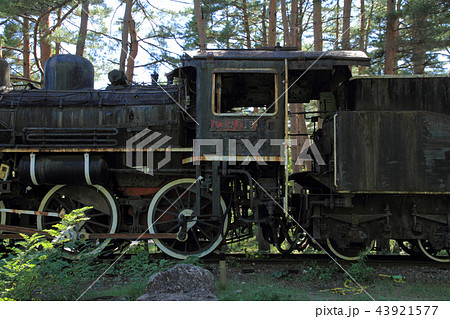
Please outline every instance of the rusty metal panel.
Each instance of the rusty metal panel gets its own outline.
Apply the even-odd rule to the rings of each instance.
[[[222,119],[218,118],[211,121],[211,131],[215,132],[238,131],[256,131],[258,125],[258,121],[251,119]]]
[[[385,76],[383,77],[375,77],[353,78],[345,85],[345,92],[347,99],[346,108],[350,110],[363,111],[363,110],[392,111],[427,111],[450,114],[450,76]],[[342,96],[343,100],[346,97]]]
[[[450,193],[450,116],[431,112],[339,112],[337,117],[336,142],[337,173],[336,177],[337,191],[352,192],[377,193],[385,192],[402,193],[406,192],[415,193]]]
[[[52,145],[52,147],[102,147],[125,146],[125,141],[136,133],[145,128],[151,127],[155,131],[171,136],[173,145],[180,145],[179,136],[180,107],[176,102],[183,93],[175,86],[165,86],[164,88],[154,87],[137,88],[133,87],[110,91],[90,90],[66,91],[50,91],[42,90],[14,91],[3,94],[0,100],[0,120],[3,124],[3,133],[0,137],[0,145],[12,147],[38,145]]]

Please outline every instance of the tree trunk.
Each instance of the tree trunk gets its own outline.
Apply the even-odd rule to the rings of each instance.
[[[44,68],[46,61],[50,58],[51,54],[51,46],[48,41],[48,37],[47,33],[48,33],[50,27],[49,14],[45,14],[42,18],[41,20],[40,29],[40,41],[39,39],[40,46],[40,50],[41,54],[40,61],[42,67]]]
[[[395,66],[395,49],[396,43],[395,45],[396,40],[395,35],[396,31],[395,28],[396,23],[395,2],[397,0],[387,0],[387,7],[386,11],[387,21],[386,27],[385,46],[385,62],[384,75],[390,75],[394,74]]]
[[[339,20],[339,16],[340,10],[339,1],[337,1],[335,10],[336,18],[335,38],[334,46],[334,50],[338,50],[339,44],[339,26],[340,28]]]
[[[251,49],[251,43],[250,32],[248,16],[247,5],[247,1],[245,0],[243,0],[243,4],[242,8],[243,14],[243,20],[244,28],[245,32],[246,44],[247,49]]]
[[[30,53],[30,37],[29,32],[30,34],[29,19],[27,18],[23,18],[23,51],[23,77],[26,78],[30,79],[31,77],[31,71],[30,66],[31,62]]]
[[[303,25],[304,13],[306,12],[303,10],[304,2],[306,0],[301,0],[299,5],[298,8],[299,8],[298,13],[298,23],[297,21],[298,26],[296,38],[297,38],[297,46],[301,51],[302,49],[302,38],[304,30]]]
[[[267,29],[266,22],[267,12],[267,8],[266,1],[264,0],[263,4],[262,17],[262,44],[263,46],[267,46]]]
[[[360,50],[364,51],[365,47],[364,41],[365,39],[365,27],[366,22],[365,11],[365,0],[361,0],[360,5],[360,39],[359,44]]]
[[[367,32],[365,32],[365,38],[364,43],[365,47],[364,48],[364,52],[367,52],[369,39],[370,32],[371,28],[371,24],[372,20],[371,18],[373,15],[374,10],[375,6],[375,2],[373,1],[372,0],[368,16],[368,18],[366,18],[367,26],[366,28]]]
[[[87,34],[88,23],[89,13],[89,0],[85,0],[82,4],[81,15],[81,19],[79,32],[77,42],[76,51],[76,55],[81,56],[83,56],[85,47],[85,43]]]
[[[59,55],[61,50],[61,43],[58,38],[58,40],[55,43],[55,55]],[[58,10],[57,17],[57,21],[60,25],[61,22],[62,14],[62,8],[61,6]]]
[[[291,5],[291,9],[290,30],[290,39],[291,45],[298,48],[298,20],[298,13],[299,9],[298,4],[298,0],[292,0]]]
[[[206,30],[206,26],[205,21],[202,14],[201,4],[201,0],[194,0],[194,13],[197,25],[199,38],[199,47],[201,51],[206,50],[207,44]]]
[[[365,0],[361,0],[360,3],[360,36],[359,47],[361,51],[365,51],[365,30],[366,26],[365,5]],[[359,66],[358,71],[359,75],[363,71],[365,67],[361,66]]]
[[[132,18],[131,15],[133,0],[126,0],[126,4],[122,27],[122,36],[121,51],[119,63],[119,67],[121,71],[125,72],[125,64],[128,52],[128,47],[129,25]]]
[[[395,66],[394,73],[397,74],[398,57],[399,49],[398,40],[399,42],[399,26],[400,28],[399,15],[401,8],[402,0],[395,0],[397,1],[396,8],[397,13],[395,21],[394,34],[394,40],[395,38],[394,44],[395,44],[394,48],[394,52]]]
[[[292,45],[290,43],[289,26],[289,23],[287,13],[286,0],[281,0],[281,12],[282,16],[283,32],[284,42],[284,46],[288,46]]]
[[[275,0],[269,0],[269,23],[268,42],[268,46],[271,47],[275,47],[276,43],[276,17],[277,1]]]
[[[412,52],[413,74],[424,74],[425,65],[426,57],[426,52],[425,41],[426,43],[425,34],[425,22],[427,18],[423,11],[419,10],[413,18],[412,23]]]
[[[314,44],[314,51],[321,51],[323,50],[322,31],[322,27],[321,4],[321,0],[313,0],[313,22]]]
[[[226,17],[226,25],[229,25],[230,21],[229,7],[227,6],[225,11]],[[230,49],[230,37],[228,34],[225,39],[226,43],[226,48],[227,50]],[[250,38],[250,33],[249,36]]]
[[[352,0],[344,0],[343,14],[342,43],[342,49],[345,50],[350,50],[350,24],[351,8]]]
[[[137,34],[135,26],[135,22],[132,18],[129,25],[129,32],[131,36],[131,41],[130,50],[127,63],[127,68],[126,75],[129,81],[132,82],[134,71],[135,61],[138,51],[139,44],[138,43]]]

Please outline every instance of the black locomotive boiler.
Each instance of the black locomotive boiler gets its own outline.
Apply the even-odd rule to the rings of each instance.
[[[253,236],[253,224],[260,225],[264,238],[284,253],[304,249],[310,235],[340,258],[355,259],[361,251],[376,244],[378,249],[387,245],[389,239],[395,239],[410,253],[419,253],[438,261],[448,262],[450,245],[449,225],[450,219],[450,119],[448,77],[407,77],[351,78],[351,66],[368,65],[369,60],[364,53],[347,51],[307,52],[278,48],[265,50],[212,50],[186,53],[182,58],[182,65],[168,74],[169,84],[129,85],[119,72],[110,74],[111,84],[104,90],[93,90],[93,66],[81,57],[66,55],[52,57],[45,66],[44,89],[10,90],[5,72],[0,103],[1,202],[0,237],[15,238],[19,232],[30,232],[51,227],[67,212],[86,206],[94,206],[86,215],[90,218],[73,230],[71,237],[95,240],[101,250],[112,240],[153,239],[162,251],[175,258],[207,255],[224,243],[238,241]],[[305,116],[305,112],[289,113],[288,103],[307,103],[313,100],[320,101],[315,129],[309,134],[314,142],[309,157],[322,157],[306,170],[289,175],[289,162],[297,163],[289,158],[289,116]],[[288,185],[290,179],[301,186],[301,192],[293,193]]]

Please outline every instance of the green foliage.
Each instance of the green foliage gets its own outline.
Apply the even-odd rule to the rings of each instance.
[[[344,276],[348,277],[349,274],[355,281],[359,282],[371,282],[374,280],[375,276],[375,271],[373,267],[367,266],[365,258],[360,258],[357,262],[352,264],[347,270],[347,274]]]
[[[60,224],[55,225],[53,229],[48,231],[54,238],[51,242],[42,235],[34,234],[30,236],[22,234],[23,240],[12,246],[5,243],[10,251],[8,257],[0,260],[0,298],[10,300],[69,300],[76,299],[88,282],[99,274],[93,261],[94,256],[84,257],[75,261],[70,261],[63,258],[66,250],[70,248],[68,235],[77,223],[86,219],[84,212],[91,208],[87,207],[65,215]]]
[[[7,299],[31,299],[33,292],[33,286],[37,278],[38,268],[48,256],[48,250],[52,249],[53,244],[45,240],[43,235],[34,234],[30,236],[22,234],[24,241],[17,242],[17,246],[10,247],[11,253],[10,257],[0,260],[0,298]]]
[[[12,246],[7,240],[3,241],[6,248],[10,251],[7,257],[0,259],[0,300],[76,300],[86,288],[100,276],[109,265],[97,260],[95,254],[83,253],[82,249],[91,250],[90,245],[84,242],[71,240],[73,232],[87,219],[85,213],[93,207],[86,207],[66,214],[59,224],[54,225],[52,230],[46,230],[54,239],[50,241],[42,235],[35,234],[31,236],[22,235],[23,239]],[[109,270],[108,275],[115,276],[119,284],[115,284],[114,289],[108,291],[109,295],[121,297],[125,295],[134,300],[145,290],[145,283],[152,274],[169,269],[178,263],[177,262],[165,259],[150,261],[147,250],[137,246],[135,253],[128,259],[121,259]],[[178,262],[202,266],[202,263],[198,257],[190,257],[185,260]],[[92,292],[88,296],[93,299],[96,295]],[[74,250],[77,258],[73,260]],[[71,258],[67,259],[68,254]],[[123,286],[124,281],[127,285]]]
[[[396,44],[398,48],[398,74],[413,74],[413,64],[425,64],[425,73],[440,73],[445,72],[445,63],[441,61],[438,57],[442,58],[447,57],[448,62],[448,53],[442,53],[441,51],[449,47],[449,36],[450,6],[448,1],[440,0],[409,0],[403,2],[400,10],[393,13],[399,18],[399,36]],[[370,22],[372,26],[369,32],[369,55],[372,59],[371,67],[367,69],[368,74],[380,75],[383,73],[385,48],[385,37],[387,16],[386,11],[386,1],[376,0],[371,0],[374,4],[373,14]],[[424,56],[417,60],[418,52],[423,52]]]
[[[282,277],[287,277],[289,275],[289,271],[286,269],[278,269],[272,273],[272,276],[276,278],[277,279],[284,278]]]
[[[316,261],[312,261],[307,269],[303,271],[303,279],[306,280],[311,280],[315,279],[324,280],[329,280],[333,279],[333,278],[338,271],[338,268],[334,262],[330,262],[329,266],[325,266],[318,265]]]
[[[117,276],[122,279],[130,280],[134,282],[137,281],[141,281],[144,279],[148,279],[149,276],[160,271],[163,271],[168,269],[175,265],[175,262],[163,259],[154,262],[150,262],[148,253],[144,251],[141,251],[131,256],[130,259],[127,259],[116,263],[114,267],[110,272],[111,275]]]
[[[182,264],[188,264],[196,266],[203,267],[204,265],[203,261],[198,257],[196,256],[190,256],[185,259],[177,263]]]
[[[229,267],[233,267],[240,268],[242,267],[242,263],[235,259],[229,258],[227,258],[226,261],[226,265]]]
[[[150,261],[148,252],[141,250],[131,256],[129,259],[121,260],[115,264],[113,269],[109,273],[114,276],[118,276],[122,280],[127,280],[133,282],[138,282],[149,278],[152,274],[170,269],[177,264],[189,264],[199,266],[203,266],[203,262],[197,257],[191,256],[184,260],[176,262],[177,261],[163,259]]]

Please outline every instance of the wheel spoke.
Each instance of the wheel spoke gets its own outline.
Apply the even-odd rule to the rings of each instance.
[[[91,214],[87,214],[86,217],[91,218],[99,217],[104,216],[108,216],[108,217],[110,216],[104,213],[100,212],[99,213]]]
[[[95,233],[94,229],[88,224],[87,223],[83,225],[87,228],[85,229],[89,230],[91,233]]]
[[[201,246],[199,242],[196,233],[195,235],[195,231],[193,231],[192,227],[190,230],[193,235],[194,238],[197,245],[200,251],[201,247]]]
[[[176,212],[171,212],[166,209],[167,210],[159,209],[161,208],[156,208],[156,210],[163,213],[164,214],[168,214],[172,215],[177,216],[180,214]]]
[[[179,227],[178,223],[177,225],[173,226],[172,228],[167,231],[167,233],[170,233]]]
[[[73,207],[73,209],[72,210],[80,208],[83,206],[82,204],[78,203],[78,205],[76,204],[75,203],[71,198],[68,198],[69,204],[70,202],[71,207]]]
[[[177,187],[174,188],[176,193],[177,193],[177,197],[176,201],[180,201],[181,206],[183,206],[180,208],[184,209],[185,207],[183,203],[183,201],[181,197]]]
[[[74,210],[73,205],[71,208],[71,204],[69,207],[70,202],[69,202],[58,196],[57,196],[53,198],[56,201],[69,213]]]
[[[101,227],[109,229],[107,228],[111,227],[109,225],[98,222],[91,220],[89,220],[85,223],[90,224],[96,225]]]
[[[167,220],[165,221],[156,221],[154,224],[154,225],[158,225],[170,223],[174,223],[174,222],[178,224],[178,221],[174,220]]]
[[[166,200],[170,205],[169,208],[172,208],[173,207],[179,210],[180,210],[179,204],[177,204],[178,200],[178,198],[174,201],[169,200],[165,195],[162,198]]]
[[[211,224],[207,222],[200,220],[198,220],[198,223],[200,223],[204,225],[206,225],[210,227],[217,228],[215,229],[220,229],[221,227],[217,225]]]
[[[203,229],[197,226],[193,226],[196,228],[210,241],[212,241],[212,238],[207,234],[203,231]]]

